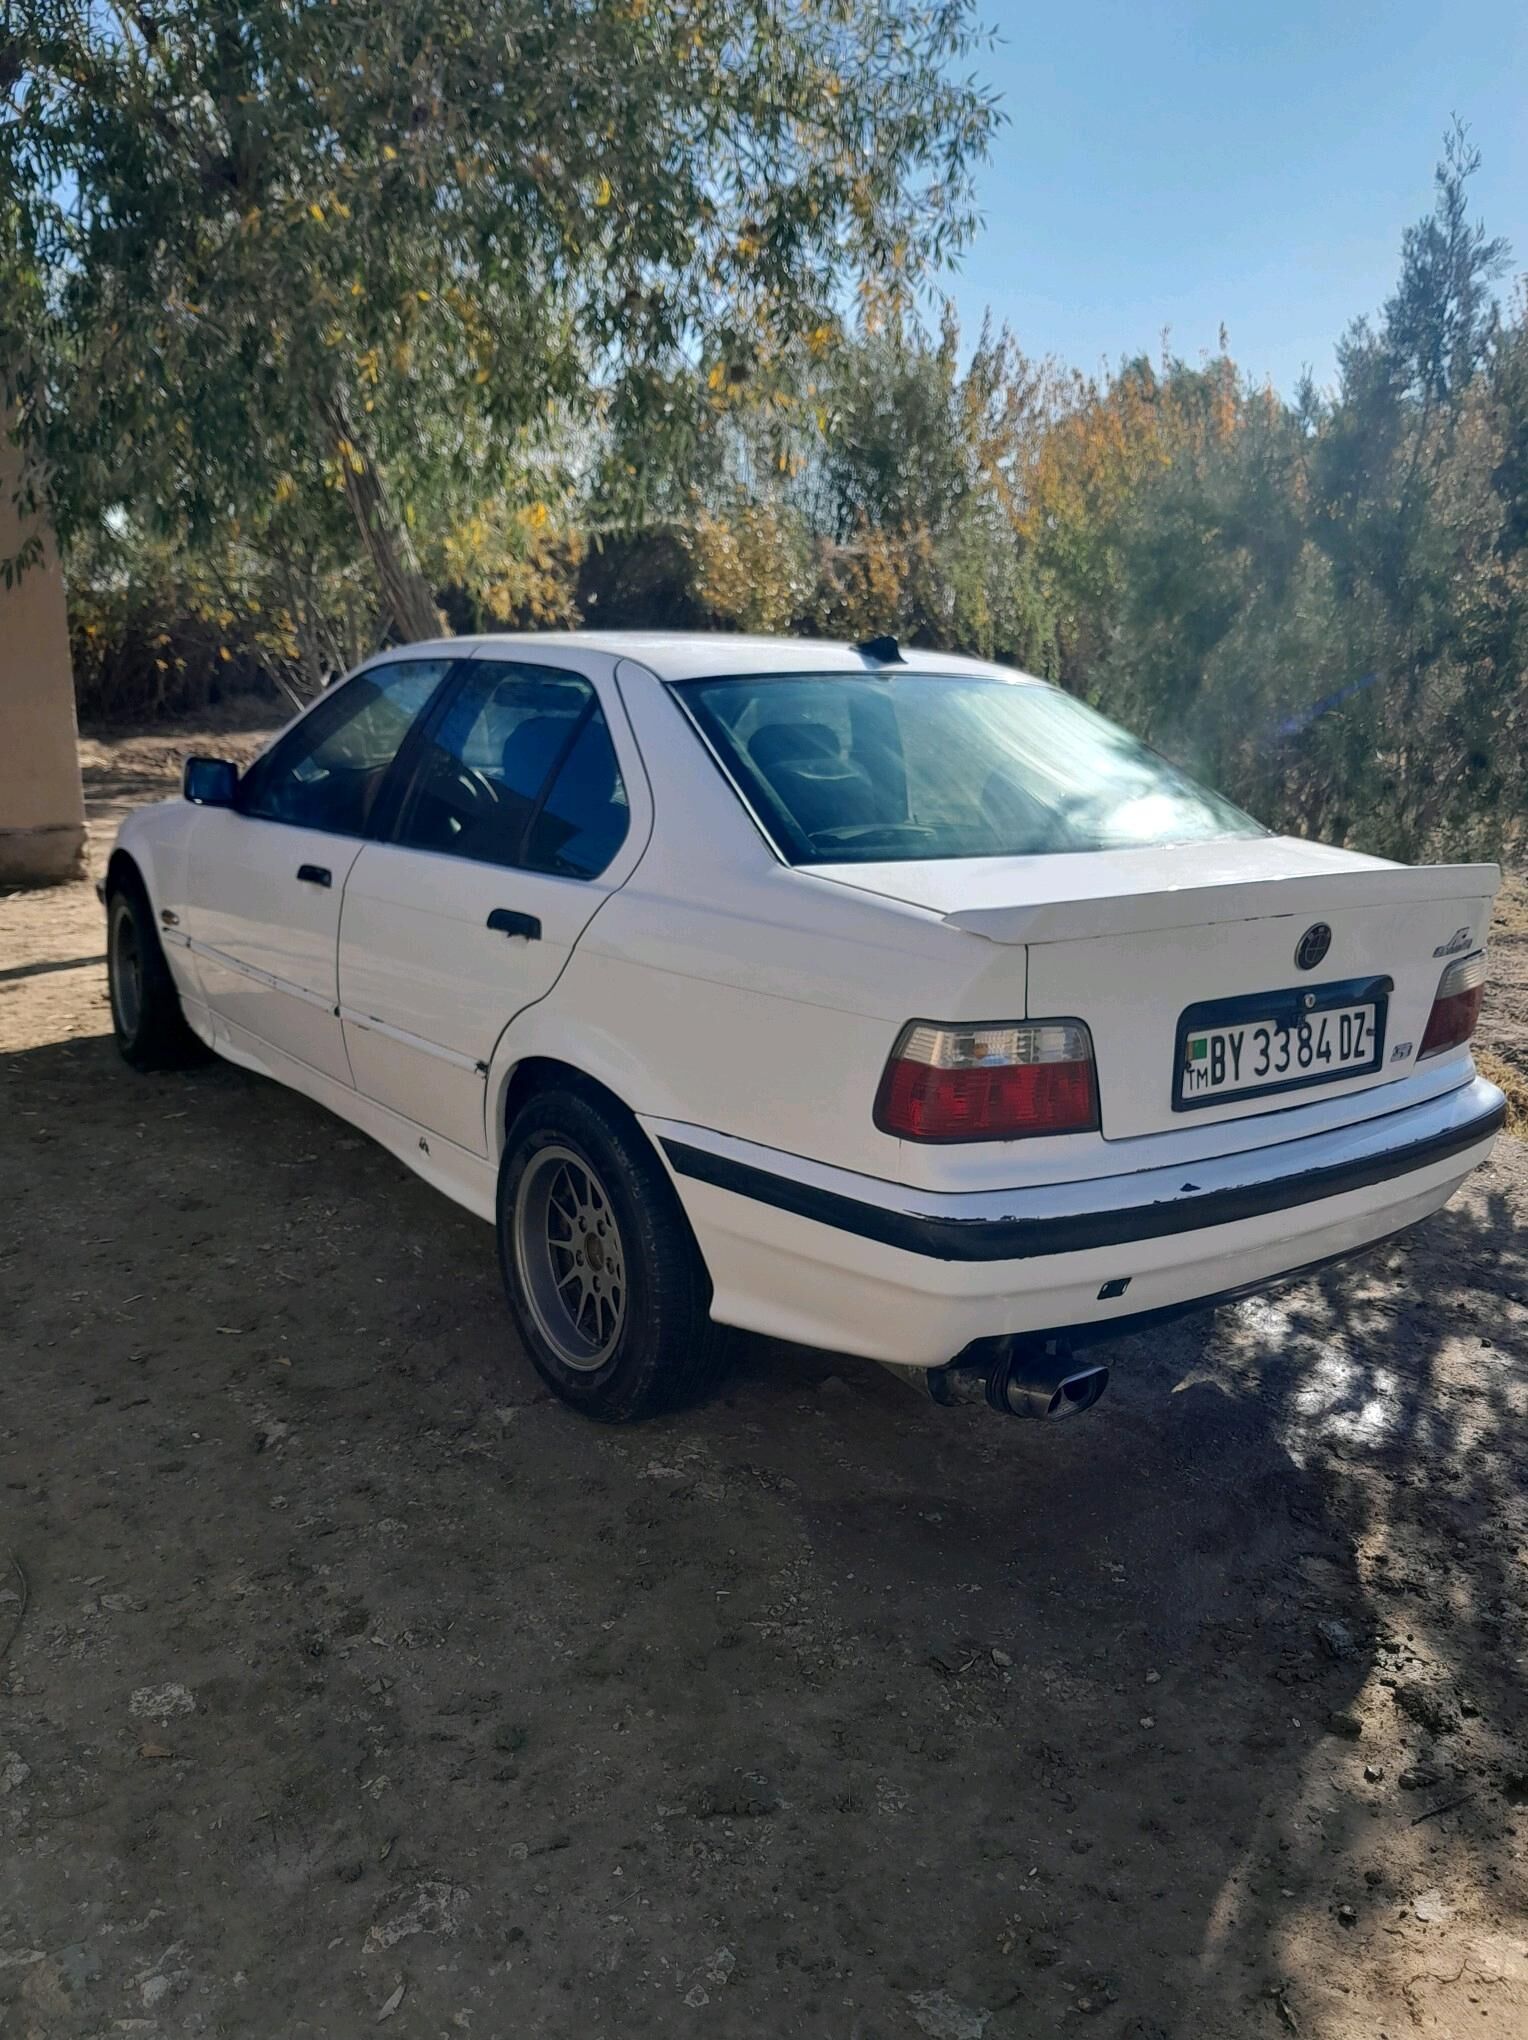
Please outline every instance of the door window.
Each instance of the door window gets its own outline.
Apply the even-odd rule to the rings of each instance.
[[[427,739],[395,838],[408,847],[579,878],[594,877],[607,866],[625,836],[629,818],[626,793],[596,694],[586,679],[559,669],[476,660],[467,668],[461,686]]]
[[[410,728],[430,701],[453,663],[448,659],[388,662],[358,674],[322,702],[250,770],[242,787],[239,807],[246,814],[337,834],[363,836],[384,781]]]
[[[629,826],[629,804],[607,725],[596,703],[582,725],[529,830],[522,861],[528,869],[583,879],[595,877],[607,868],[624,840]]]

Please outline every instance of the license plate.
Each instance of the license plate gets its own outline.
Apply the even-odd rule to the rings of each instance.
[[[1190,1026],[1182,1036],[1182,1055],[1176,1086],[1180,1107],[1241,1095],[1320,1083],[1342,1075],[1369,1071],[1378,1066],[1379,1045],[1377,1007],[1373,1001],[1305,1013],[1296,1019],[1264,1014],[1231,1024]]]

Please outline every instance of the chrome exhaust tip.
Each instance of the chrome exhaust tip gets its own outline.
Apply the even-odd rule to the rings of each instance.
[[[926,1369],[886,1362],[880,1363],[943,1407],[982,1403],[1001,1414],[1041,1420],[1054,1420],[1078,1414],[1096,1405],[1108,1387],[1111,1372],[1106,1364],[1080,1360],[1058,1339],[1035,1344],[1011,1337],[984,1347],[992,1356],[983,1370],[976,1348],[943,1367]]]
[[[1056,1420],[1082,1413],[1097,1404],[1109,1385],[1110,1369],[1102,1363],[1077,1361],[1071,1354],[1018,1350],[997,1359],[986,1378],[986,1396],[989,1406],[1003,1413],[1040,1420]]]

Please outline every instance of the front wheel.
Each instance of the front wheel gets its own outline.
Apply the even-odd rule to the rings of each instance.
[[[710,1290],[703,1263],[673,1188],[637,1126],[623,1111],[581,1091],[558,1089],[535,1094],[510,1125],[499,1176],[497,1216],[500,1262],[511,1312],[537,1371],[562,1399],[589,1416],[608,1422],[632,1421],[695,1398],[715,1378],[723,1337],[709,1316]]]
[[[205,1048],[187,1024],[142,885],[130,880],[114,885],[108,896],[108,980],[114,1036],[122,1056],[138,1070],[155,1070],[186,1066],[205,1058]]]

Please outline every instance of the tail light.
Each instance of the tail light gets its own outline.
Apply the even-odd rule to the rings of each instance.
[[[876,1100],[875,1123],[881,1130],[901,1138],[933,1143],[1009,1139],[1096,1129],[1099,1121],[1093,1050],[1088,1028],[1074,1019],[1022,1023],[950,1026],[915,1021],[905,1028],[886,1067]]]
[[[1418,1054],[1418,1060],[1467,1043],[1475,1031],[1483,999],[1486,980],[1485,952],[1477,952],[1450,964],[1441,977]]]

